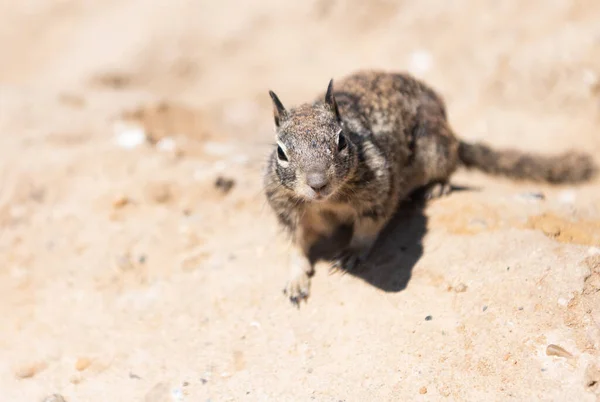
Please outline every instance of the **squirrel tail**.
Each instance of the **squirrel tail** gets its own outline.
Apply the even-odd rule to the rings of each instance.
[[[484,144],[459,141],[459,158],[463,166],[467,168],[474,168],[489,174],[508,177],[514,179],[528,180],[555,184],[568,183],[574,183],[586,181],[594,177],[598,170],[591,155],[570,151],[562,154],[551,156],[536,155],[509,149],[505,150],[496,150]]]

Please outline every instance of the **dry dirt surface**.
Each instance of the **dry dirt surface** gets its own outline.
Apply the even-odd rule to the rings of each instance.
[[[407,70],[429,82],[446,97],[451,123],[462,138],[550,154],[569,148],[591,152],[600,161],[600,2],[596,0],[275,1],[109,0],[0,1],[0,400],[5,401],[421,401],[600,401],[600,178],[584,185],[553,187],[459,171],[452,183],[466,188],[427,205],[424,210],[405,210],[388,239],[396,249],[395,257],[382,255],[381,269],[355,275],[329,274],[327,264],[319,264],[308,303],[295,310],[281,292],[288,275],[288,247],[261,193],[261,169],[274,138],[269,89],[275,90],[287,106],[310,100],[325,88],[329,79],[363,68]]]

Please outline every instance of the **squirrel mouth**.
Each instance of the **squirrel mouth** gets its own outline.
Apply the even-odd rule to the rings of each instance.
[[[314,201],[321,202],[326,200],[332,195],[332,191],[329,189],[325,189],[327,190],[317,192],[313,192],[314,195],[310,198]]]

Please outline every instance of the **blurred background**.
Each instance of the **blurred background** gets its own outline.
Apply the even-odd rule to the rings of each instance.
[[[506,400],[594,400],[599,392],[597,291],[600,236],[600,194],[597,181],[571,189],[512,182],[461,170],[455,184],[472,185],[483,191],[457,194],[432,205],[427,215],[429,232],[413,251],[412,277],[404,291],[387,293],[351,276],[327,276],[325,267],[313,282],[313,298],[297,312],[280,293],[287,276],[288,244],[266,206],[261,190],[262,167],[274,138],[269,88],[275,91],[287,107],[314,99],[334,79],[363,68],[409,71],[438,90],[447,101],[450,122],[462,138],[550,154],[569,148],[600,154],[600,3],[596,0],[422,0],[334,0],[278,1],[104,0],[29,0],[0,2],[0,317],[0,388],[6,401],[43,400],[56,392],[68,401],[377,400]],[[559,342],[572,356],[570,361],[543,352],[550,342]]]

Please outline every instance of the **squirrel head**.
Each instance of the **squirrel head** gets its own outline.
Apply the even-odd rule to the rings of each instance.
[[[333,92],[333,80],[330,80],[324,101],[306,104],[287,110],[274,92],[269,92],[273,102],[277,144],[271,157],[271,168],[277,176],[282,186],[294,193],[295,197],[310,202],[321,202],[334,197],[343,184],[350,178],[358,163],[357,147],[352,143],[344,129],[344,125]]]

